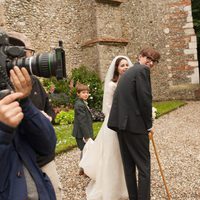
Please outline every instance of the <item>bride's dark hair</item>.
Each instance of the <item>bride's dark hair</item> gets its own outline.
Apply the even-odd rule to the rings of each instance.
[[[118,57],[115,63],[115,66],[112,80],[113,82],[117,82],[119,77],[119,75],[118,68],[121,61],[121,60],[125,59],[123,60],[127,60],[127,59],[123,57],[119,57],[119,59]]]

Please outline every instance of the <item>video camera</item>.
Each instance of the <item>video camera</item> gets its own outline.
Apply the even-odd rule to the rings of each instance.
[[[54,76],[58,79],[62,79],[62,78],[66,77],[65,56],[65,52],[63,48],[63,44],[62,41],[59,41],[59,47],[55,48],[54,49],[51,53],[45,53],[37,54],[36,56],[26,57],[26,51],[27,51],[26,47],[22,46],[15,46],[9,43],[9,37],[6,33],[1,30],[0,31],[0,99],[7,95],[6,93],[10,93],[8,92],[14,89],[12,89],[13,87],[11,81],[10,83],[9,75],[9,71],[15,66],[21,67],[25,67],[29,73],[41,77],[50,78],[48,77]]]

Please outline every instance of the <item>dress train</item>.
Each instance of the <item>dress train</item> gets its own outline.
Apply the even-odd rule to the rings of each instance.
[[[91,180],[86,189],[87,200],[128,200],[128,195],[125,180],[122,161],[120,151],[119,144],[117,136],[117,133],[107,127],[108,115],[104,121],[96,139],[94,141],[90,139],[86,144],[83,152],[83,156],[79,164],[79,166],[83,168],[85,173],[91,178]]]

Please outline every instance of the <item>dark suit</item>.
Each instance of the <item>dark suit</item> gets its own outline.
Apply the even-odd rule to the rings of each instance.
[[[146,200],[150,199],[150,161],[149,144],[148,131],[152,126],[152,98],[150,76],[150,70],[147,66],[136,63],[135,65],[127,70],[120,79],[115,92],[112,106],[108,122],[108,127],[114,130],[118,133],[119,142],[124,166],[125,176],[130,200]],[[138,186],[136,179],[136,166],[139,173],[138,182]]]
[[[29,96],[30,99],[34,105],[35,106],[40,110],[45,111],[43,112],[47,113],[50,117],[51,115],[53,122],[56,116],[54,111],[49,101],[49,98],[42,85],[38,78],[32,75],[31,77],[32,81],[32,88],[31,93]],[[52,154],[50,154],[47,156],[40,155],[38,154],[37,158],[37,162],[40,167],[42,167],[53,160],[54,160],[55,156],[55,152],[52,152]]]
[[[32,89],[31,93],[29,97],[35,106],[40,110],[42,110],[50,116],[52,117],[52,120],[53,122],[56,116],[56,115],[49,100],[48,94],[46,92],[38,78],[32,75],[31,77],[32,81]]]
[[[73,131],[72,135],[76,138],[77,144],[81,152],[85,144],[83,140],[83,138],[87,139],[88,138],[93,138],[92,118],[92,117],[88,107],[87,106],[84,102],[84,101],[78,98],[77,99],[74,106],[75,115],[74,118],[74,124]]]

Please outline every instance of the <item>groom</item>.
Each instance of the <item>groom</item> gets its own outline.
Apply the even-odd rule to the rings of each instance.
[[[108,122],[108,127],[116,131],[118,136],[120,147],[124,168],[126,183],[130,200],[150,200],[150,163],[149,140],[148,133],[153,134],[152,121],[152,96],[150,76],[150,69],[156,64],[157,64],[160,58],[160,54],[155,50],[151,48],[145,48],[140,52],[137,63],[126,71],[120,79],[114,95],[112,106]],[[136,166],[138,170],[138,179],[136,176]]]

